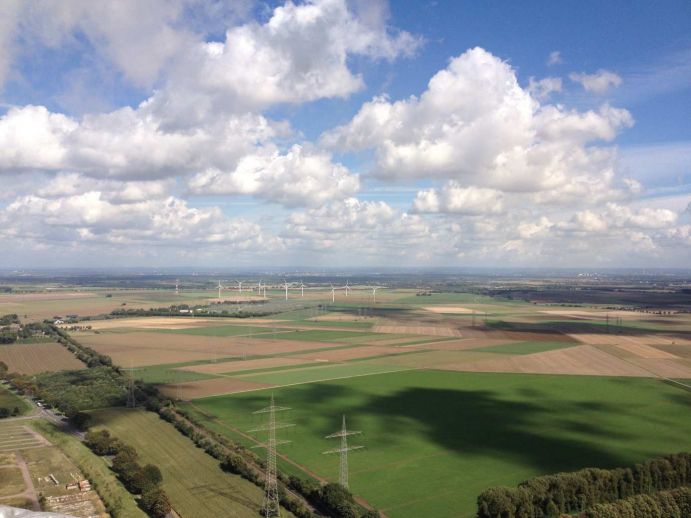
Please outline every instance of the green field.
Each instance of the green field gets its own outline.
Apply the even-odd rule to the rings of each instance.
[[[23,398],[21,398],[9,391],[4,385],[0,385],[0,408],[7,408],[11,413],[15,407],[19,409],[20,415],[26,413],[30,408],[30,407]]]
[[[513,485],[531,476],[590,466],[608,467],[627,465],[655,455],[691,449],[691,393],[652,379],[573,376],[465,373],[434,371],[408,371],[201,399],[187,406],[220,418],[205,420],[210,427],[237,440],[232,427],[245,431],[256,425],[250,413],[266,405],[272,391],[278,404],[294,408],[285,417],[298,426],[281,434],[293,442],[281,450],[297,462],[332,480],[338,475],[338,459],[320,452],[336,446],[323,437],[339,429],[341,414],[347,414],[350,428],[363,431],[363,435],[352,437],[351,443],[366,445],[366,449],[349,455],[351,488],[393,518],[474,516],[476,496],[492,485]]]
[[[106,409],[93,412],[95,427],[106,427],[111,433],[136,449],[143,464],[152,463],[159,467],[163,475],[163,488],[168,495],[174,508],[182,518],[213,518],[230,515],[241,518],[255,518],[261,505],[262,495],[260,488],[238,476],[225,473],[221,470],[217,461],[196,447],[192,441],[185,437],[172,426],[153,413],[140,410]]]

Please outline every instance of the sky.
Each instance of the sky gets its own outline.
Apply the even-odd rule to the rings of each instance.
[[[119,0],[1,0],[0,11],[0,267],[321,267],[689,267],[691,263],[691,4],[688,0],[651,2],[625,0],[565,2],[358,0],[259,2],[252,0]]]

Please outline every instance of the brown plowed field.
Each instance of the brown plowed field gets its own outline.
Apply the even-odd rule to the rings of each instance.
[[[336,347],[343,344],[316,342],[307,342],[239,337],[214,337],[194,335],[147,332],[83,334],[78,337],[81,343],[111,357],[115,363],[124,366],[142,366],[193,361],[207,360],[226,356],[265,355],[287,353],[323,348]]]
[[[532,341],[563,342],[575,343],[579,341],[574,335],[569,335],[557,332],[532,332],[514,331],[492,330],[486,330],[483,334],[485,338],[497,339],[501,339],[513,341]]]
[[[180,385],[179,394],[182,399],[187,400],[203,397],[233,393],[272,387],[274,385],[224,377],[204,380],[181,383]],[[177,384],[158,386],[164,395],[173,398],[177,397],[178,393]]]
[[[282,358],[269,358],[255,359],[240,361],[231,361],[183,367],[179,368],[179,370],[211,374],[226,373],[257,369],[287,366],[290,365],[304,364],[305,360],[301,359],[287,358]]]
[[[454,328],[446,326],[414,325],[377,325],[372,328],[372,332],[382,333],[405,334],[419,335],[436,336],[441,336],[458,337],[462,336],[460,331]]]
[[[395,347],[366,346],[343,349],[338,349],[326,350],[299,355],[299,357],[305,360],[320,361],[340,361],[364,358],[394,354],[399,354],[407,351],[401,348]]]
[[[651,373],[630,363],[591,346],[585,345],[528,355],[514,356],[505,356],[494,359],[468,363],[464,362],[457,364],[450,363],[439,368],[447,370],[453,370],[479,372],[501,372],[547,374],[609,375],[614,376],[630,376],[651,377]]]
[[[232,320],[215,318],[183,317],[141,317],[137,318],[123,318],[104,320],[98,320],[87,322],[95,330],[101,330],[121,328],[152,329],[184,329],[198,327],[203,327],[209,325],[213,326],[234,325],[238,323],[236,319]]]
[[[35,344],[22,344],[0,345],[0,360],[7,364],[9,372],[15,372],[23,374],[35,374],[43,372],[82,369],[86,366],[64,347],[56,343],[37,343]]]

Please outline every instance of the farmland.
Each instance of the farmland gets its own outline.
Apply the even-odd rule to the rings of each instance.
[[[391,517],[440,516],[473,516],[475,496],[488,486],[499,484],[512,485],[530,476],[592,465],[605,466],[626,465],[654,455],[691,448],[691,415],[688,411],[691,394],[653,379],[410,371],[272,389],[279,403],[294,408],[289,417],[298,426],[285,437],[294,441],[282,451],[298,463],[333,481],[337,473],[337,460],[320,455],[330,444],[322,438],[338,428],[341,413],[348,416],[350,428],[363,431],[363,436],[352,439],[367,449],[350,455],[351,487]],[[269,391],[199,399],[188,406],[219,418],[208,422],[211,427],[238,440],[233,428],[251,428],[251,412],[266,405]]]
[[[107,409],[94,412],[95,426],[108,429],[114,436],[123,438],[127,443],[136,449],[144,463],[151,463],[159,466],[163,476],[163,488],[169,496],[176,511],[182,518],[214,518],[227,515],[229,509],[233,509],[234,516],[252,518],[257,516],[262,497],[261,490],[251,483],[239,477],[229,475],[220,470],[219,463],[207,455],[171,426],[153,414],[144,411]]]
[[[312,476],[323,482],[337,480],[338,459],[320,453],[334,445],[322,438],[338,429],[342,413],[348,416],[349,428],[364,432],[352,442],[367,446],[350,457],[351,489],[391,518],[422,516],[473,516],[476,495],[491,485],[514,484],[530,476],[586,466],[616,466],[691,447],[682,430],[689,428],[689,393],[683,387],[691,377],[691,317],[682,311],[651,312],[586,305],[565,307],[520,300],[504,300],[474,293],[430,292],[405,288],[385,290],[374,306],[365,289],[331,303],[328,292],[310,291],[303,300],[282,301],[283,292],[268,290],[270,314],[241,318],[183,314],[126,315],[82,321],[68,333],[79,343],[109,357],[143,383],[156,385],[161,394],[195,415],[210,428],[249,446],[246,431],[259,425],[251,416],[274,392],[279,404],[293,408],[284,417],[298,426],[282,431],[293,444],[281,447],[280,468],[286,473]],[[59,395],[71,408],[89,410],[96,422],[136,448],[142,460],[158,465],[164,474],[163,486],[180,516],[213,516],[232,508],[240,517],[256,514],[262,490],[220,470],[217,463],[155,414],[107,406],[125,404],[125,382],[106,379],[108,368],[100,368],[37,375],[36,380],[46,394]],[[176,300],[170,290],[98,290],[68,300],[84,302],[112,291],[112,298],[136,295],[159,305],[175,300],[217,310],[238,311],[234,303],[209,304],[209,293],[190,291]],[[53,346],[57,344],[17,344],[11,347]]]
[[[22,374],[35,374],[43,372],[78,369],[82,369],[86,366],[60,344],[54,343],[32,343],[28,344],[22,344],[0,345],[0,361],[4,362],[8,367],[9,372],[14,372]]]

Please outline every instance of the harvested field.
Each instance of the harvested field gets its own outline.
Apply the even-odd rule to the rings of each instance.
[[[421,309],[423,309],[430,312],[444,314],[472,314],[475,310],[464,307],[456,306],[426,306]]]
[[[169,397],[174,398],[179,395],[181,399],[188,400],[216,395],[242,392],[271,387],[272,384],[232,378],[224,377],[205,380],[187,382],[179,384],[179,391],[176,384],[158,386],[163,394]]]
[[[662,377],[672,378],[691,379],[691,365],[686,365],[680,361],[678,361],[667,359],[631,359],[629,361]]]
[[[72,299],[91,298],[95,298],[100,296],[92,292],[57,292],[32,293],[0,294],[0,303],[33,302],[37,301],[58,300]]]
[[[34,374],[47,372],[78,369],[82,369],[86,366],[64,347],[56,343],[34,343],[30,344],[0,345],[0,360],[7,364],[9,372],[16,372],[22,374]]]
[[[228,322],[227,319],[190,317],[141,317],[137,318],[121,318],[89,322],[93,330],[103,330],[121,328],[150,329],[185,329],[205,326],[209,324],[220,325],[237,323],[237,319]]]
[[[497,339],[502,339],[516,341],[547,341],[554,342],[558,341],[567,342],[580,342],[574,335],[570,335],[554,331],[536,332],[515,331],[493,330],[489,330],[482,333],[486,338]]]
[[[372,332],[381,333],[408,334],[415,335],[440,336],[455,337],[463,336],[460,331],[452,327],[447,326],[413,325],[377,325],[372,328]]]
[[[266,368],[279,367],[302,364],[306,363],[302,359],[286,358],[278,357],[280,358],[267,358],[238,361],[231,361],[209,364],[197,365],[178,368],[178,370],[210,374],[227,373]]]
[[[397,347],[363,346],[361,347],[355,347],[344,349],[336,349],[317,351],[310,353],[293,356],[293,358],[298,358],[316,361],[341,361],[387,355],[404,353],[407,350]]]
[[[654,345],[655,348],[669,353],[681,358],[691,359],[691,346],[687,345],[673,345]]]
[[[476,362],[451,363],[437,367],[446,370],[454,370],[476,372],[495,372],[518,373],[547,374],[601,375],[610,376],[628,376],[651,377],[650,372],[630,363],[591,346],[583,345],[569,348],[527,355],[501,357],[493,360],[484,360]]]
[[[583,343],[591,345],[620,345],[624,343],[628,344],[645,345],[691,345],[691,340],[671,336],[650,334],[644,335],[634,336],[610,334],[600,334],[578,333],[576,334],[570,334],[569,336]]]
[[[503,339],[468,338],[467,338],[463,339],[447,341],[441,341],[432,343],[420,344],[406,347],[406,349],[415,348],[422,348],[432,350],[448,351],[457,350],[480,349],[478,348],[496,346],[515,342],[515,340]]]
[[[275,339],[264,339],[244,337],[215,337],[169,333],[141,332],[126,333],[83,334],[78,337],[81,343],[111,357],[116,364],[127,366],[142,366],[210,360],[224,357],[254,355],[269,355],[290,353],[302,351],[342,346],[342,344],[319,342],[309,342]]]
[[[661,350],[654,347],[637,343],[633,343],[628,341],[625,343],[621,343],[614,346],[629,353],[636,357],[651,359],[674,359],[678,357],[673,354]]]
[[[488,359],[496,359],[497,355],[493,353],[484,353],[479,350],[466,351],[462,350],[450,351],[434,351],[420,350],[420,352],[383,358],[379,359],[368,360],[368,363],[378,364],[395,365],[403,367],[422,369],[431,369],[442,368],[446,365],[451,364],[456,364],[465,362],[470,363]]]

